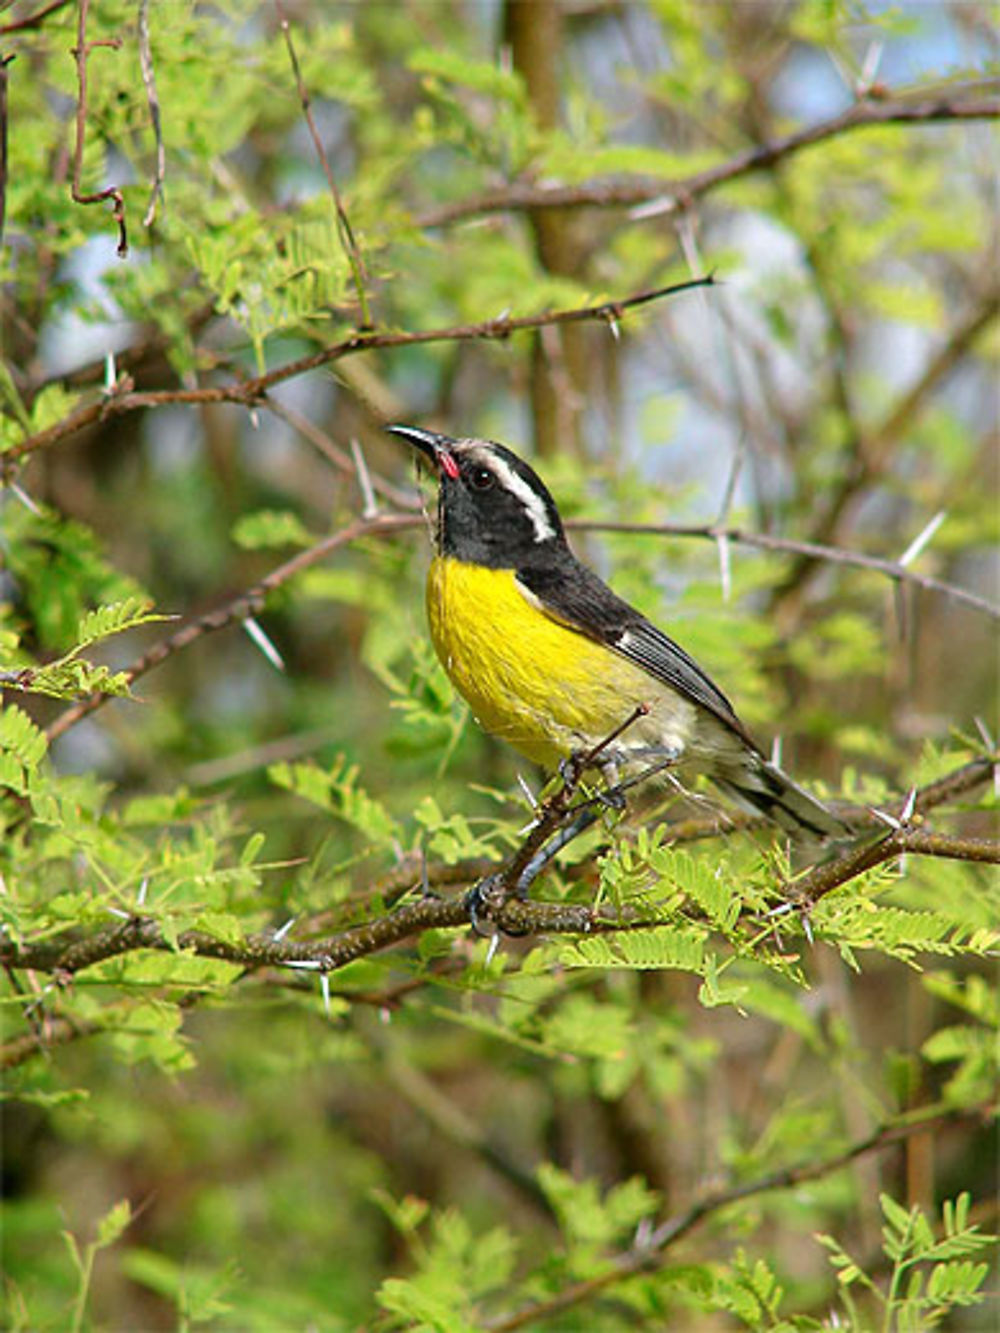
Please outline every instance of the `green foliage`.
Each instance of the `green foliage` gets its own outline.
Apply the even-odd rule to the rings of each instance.
[[[906,1209],[884,1194],[879,1200],[885,1220],[882,1229],[884,1252],[891,1265],[888,1287],[884,1290],[829,1236],[818,1237],[829,1250],[846,1306],[853,1316],[848,1328],[860,1330],[863,1326],[854,1314],[850,1291],[855,1284],[872,1292],[884,1311],[882,1327],[907,1333],[939,1327],[953,1308],[981,1304],[981,1290],[989,1272],[989,1265],[971,1258],[997,1243],[998,1237],[982,1233],[976,1224],[969,1225],[970,1196],[964,1192],[956,1200],[944,1202],[940,1234],[935,1234],[934,1228],[919,1208]]]
[[[550,904],[599,910],[603,928],[518,941],[441,927],[365,951],[334,971],[261,965],[253,948],[367,932],[399,907],[429,910],[522,845],[546,778],[481,733],[432,652],[423,607],[426,533],[373,534],[286,578],[283,564],[355,518],[368,498],[323,445],[362,444],[382,508],[408,514],[413,478],[375,423],[403,419],[531,447],[566,519],[697,527],[701,534],[571,531],[577,551],[711,671],[763,746],[780,735],[786,767],[819,793],[899,817],[909,791],[949,778],[988,754],[996,658],[990,618],[964,602],[849,562],[873,554],[986,598],[998,524],[991,468],[990,157],[975,121],[857,125],[765,162],[760,150],[857,102],[856,119],[897,99],[896,71],[909,70],[906,104],[940,107],[991,72],[989,43],[963,7],[904,5],[869,13],[855,4],[561,6],[553,123],[508,31],[514,8],[443,5],[285,6],[310,107],[363,263],[364,302],[272,6],[146,5],[166,164],[163,196],[145,223],[157,153],[133,3],[91,5],[81,189],[123,188],[131,253],[119,262],[109,210],[72,201],[77,7],[14,5],[4,16],[9,121],[0,378],[0,944],[36,960],[4,969],[4,1328],[17,1329],[474,1330],[519,1319],[565,1332],[973,1328],[989,1310],[978,1206],[987,1199],[997,1148],[981,1128],[997,1089],[999,885],[988,863],[911,855],[850,878],[803,913],[790,911],[785,889],[826,853],[722,826],[717,794],[693,781],[640,791],[565,849],[532,889]],[[723,283],[602,322],[495,339],[441,337],[435,329],[622,298],[712,267]],[[982,782],[925,811],[920,828],[957,839],[995,837],[996,796]],[[288,669],[275,672],[238,628],[245,591],[263,586],[266,621]],[[704,538],[708,525],[841,548],[841,561]],[[582,207],[524,209],[503,192],[586,186]],[[322,360],[366,319],[391,345]],[[212,399],[265,369],[276,381],[253,404]],[[886,1121],[900,1142],[844,1163]],[[306,439],[269,409],[284,402],[318,428]],[[282,381],[282,366],[318,353],[323,368]],[[928,1142],[936,1113],[948,1117],[947,1152]],[[717,184],[687,197],[684,181],[718,168]]]
[[[141,597],[130,597],[123,601],[84,613],[77,628],[74,646],[65,654],[40,666],[24,667],[17,671],[8,673],[8,683],[11,688],[61,699],[72,699],[91,694],[126,696],[130,694],[130,679],[126,672],[111,672],[105,665],[96,666],[80,657],[83,651],[115,635],[147,624],[161,622],[170,618],[152,611],[152,603]]]

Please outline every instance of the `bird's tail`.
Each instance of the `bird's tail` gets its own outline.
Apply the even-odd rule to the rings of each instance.
[[[817,799],[810,795],[779,769],[755,754],[748,756],[738,772],[729,765],[724,773],[712,773],[713,782],[737,804],[770,819],[793,837],[819,839],[843,837],[849,833],[847,825]]]

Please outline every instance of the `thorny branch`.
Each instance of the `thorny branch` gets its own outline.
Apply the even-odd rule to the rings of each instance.
[[[812,561],[845,565],[881,573],[897,583],[909,583],[924,590],[938,592],[994,618],[1000,618],[1000,606],[972,592],[929,576],[919,574],[900,562],[838,547],[717,525],[641,524],[635,523],[576,520],[567,525],[577,530],[702,538],[799,556]]]
[[[187,950],[201,956],[227,960],[250,970],[283,965],[305,965],[326,973],[431,929],[455,929],[470,923],[469,897],[463,893],[446,899],[425,894],[369,921],[350,926],[323,940],[299,943],[267,932],[236,941],[196,930],[184,931],[174,941],[152,917],[136,914],[82,938],[55,937],[32,943],[0,938],[0,965],[10,969],[29,969],[53,973],[64,979],[105,960],[141,949],[169,951]],[[478,883],[490,891],[480,897],[490,922],[499,931],[510,935],[601,934],[663,926],[662,918],[606,908],[596,911],[580,904],[539,902],[519,899],[525,868],[533,862],[548,840],[562,828],[583,828],[574,824],[583,806],[572,799],[579,785],[579,768],[563,778],[562,789],[540,809],[537,821],[507,861]],[[788,904],[805,912],[824,896],[872,867],[906,854],[938,856],[994,864],[1000,863],[1000,843],[930,832],[912,823],[901,822],[874,843],[853,847],[786,884],[781,891]],[[989,779],[996,761],[980,759],[913,795],[909,803],[915,812],[967,791]]]
[[[233,403],[250,408],[262,402],[268,391],[276,385],[356,353],[378,349],[403,347],[449,341],[504,340],[517,332],[555,325],[599,320],[614,324],[629,310],[671,295],[714,284],[712,275],[637,293],[623,299],[518,317],[505,315],[483,322],[412,332],[387,332],[361,331],[263,374],[229,384],[199,388],[136,392],[127,384],[121,384],[121,390],[74,409],[54,425],[20,441],[0,455],[0,478],[8,479],[14,466],[27,456],[55,444],[109,417],[171,404],[206,404]]]
[[[423,519],[418,515],[389,513],[358,519],[276,567],[251,588],[241,592],[221,606],[185,624],[147,650],[123,671],[129,685],[176,653],[187,648],[206,635],[226,628],[262,612],[269,594],[334,551],[361,538],[392,535],[423,526]],[[1000,619],[1000,608],[963,588],[917,573],[898,563],[860,553],[730,528],[719,528],[709,525],[646,525],[576,520],[567,524],[571,529],[587,531],[630,532],[669,536],[720,539],[778,552],[795,553],[879,572],[898,582],[904,582],[948,596],[986,614]],[[48,726],[46,734],[50,743],[116,696],[97,692],[71,705]],[[21,672],[21,682],[30,682],[30,673]],[[398,502],[403,498],[397,493],[391,497]],[[385,490],[376,478],[376,489]],[[295,420],[283,411],[278,414]]]
[[[963,94],[962,88],[951,88],[947,95],[915,101],[899,98],[860,100],[841,114],[762,145],[747,150],[714,167],[674,180],[647,177],[624,180],[598,180],[570,186],[548,185],[525,179],[466,199],[427,210],[416,219],[423,227],[437,227],[492,213],[554,207],[568,208],[648,205],[642,210],[645,216],[682,213],[695,199],[723,184],[765,168],[806,148],[854,130],[890,124],[928,123],[997,118],[1000,114],[1000,97]]]
[[[119,187],[113,186],[88,194],[81,193],[81,182],[87,114],[87,82],[88,62],[91,51],[99,47],[121,49],[121,39],[117,37],[86,42],[86,27],[90,0],[79,0],[77,43],[72,52],[77,64],[78,92],[76,115],[76,133],[71,190],[73,202],[88,205],[110,199],[113,205],[112,212],[118,226],[119,237],[117,251],[119,258],[125,258],[128,252],[124,197]]]

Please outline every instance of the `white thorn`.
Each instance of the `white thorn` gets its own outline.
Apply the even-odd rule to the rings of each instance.
[[[254,430],[258,430],[260,422],[259,413],[256,408],[251,408],[249,411],[249,418],[251,425]]]
[[[330,986],[329,973],[325,971],[321,974],[320,980],[325,1014],[328,1018],[331,1017],[330,992]]]
[[[112,916],[125,920],[131,919],[131,914],[125,910],[113,906],[105,905],[105,910]]]
[[[909,792],[904,803],[900,816],[901,823],[906,824],[911,818],[914,812],[917,793],[917,787],[912,787]]]
[[[614,341],[620,342],[621,338],[621,333],[618,320],[610,316],[606,321]]]
[[[858,92],[862,94],[869,92],[875,80],[884,51],[884,43],[880,41],[873,41],[868,47],[859,77]]]
[[[919,556],[934,536],[946,518],[947,511],[941,510],[934,515],[910,544],[897,562],[901,566],[907,566]]]
[[[41,516],[41,511],[39,507],[28,493],[16,481],[10,481],[9,486],[12,492],[16,497],[30,512],[39,517]]]
[[[320,971],[325,967],[323,963],[317,960],[304,959],[302,960],[285,960],[279,965],[294,969],[309,971]]]
[[[517,783],[532,809],[537,808],[537,799],[530,786],[527,781],[521,773],[517,771],[516,776]]]
[[[359,441],[353,436],[350,440],[350,447],[362,496],[362,517],[367,520],[375,517],[379,513],[377,500],[369,471]]]
[[[720,569],[720,579],[723,601],[728,603],[731,593],[731,575],[730,546],[728,538],[725,534],[719,534],[716,539]]]
[[[815,943],[810,918],[805,912],[801,916],[803,931],[810,945],[814,946]]]
[[[145,905],[146,901],[149,884],[149,876],[143,878],[139,887],[136,900],[137,906],[141,907]]]
[[[105,368],[104,391],[107,395],[114,392],[117,385],[117,375],[115,353],[112,351],[108,351],[105,356]]]
[[[497,932],[491,936],[486,955],[485,964],[488,967],[492,962],[498,949],[500,941],[500,934]]]
[[[271,938],[276,942],[283,940],[287,935],[297,920],[297,916],[292,916],[281,926],[274,931]]]
[[[974,723],[980,736],[986,747],[992,753],[996,751],[997,747],[996,742],[984,719],[978,715],[974,717]]]
[[[691,212],[686,212],[680,219],[677,229],[682,251],[692,276],[696,277],[700,274],[705,272],[698,247]],[[704,300],[704,292],[700,293]]]
[[[773,740],[771,750],[771,762],[773,766],[780,769],[781,767],[783,747],[783,739],[781,735],[776,735]]]
[[[768,919],[772,919],[789,914],[795,910],[794,906],[791,902],[786,902],[772,909],[766,914]]]
[[[248,617],[243,620],[243,627],[250,638],[270,663],[278,670],[283,672],[286,668],[281,655],[255,618]]]
[[[678,201],[674,196],[664,195],[637,206],[628,211],[627,216],[630,221],[640,221],[675,212],[678,206]]]
[[[894,831],[900,831],[902,826],[898,818],[880,809],[873,806],[868,806],[869,812],[876,818],[881,821]]]

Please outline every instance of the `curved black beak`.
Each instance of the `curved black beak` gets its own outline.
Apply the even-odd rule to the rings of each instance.
[[[452,438],[442,434],[407,425],[393,424],[385,427],[386,431],[402,438],[421,452],[432,462],[439,473],[452,478],[458,475],[458,469],[451,446],[455,443]]]

